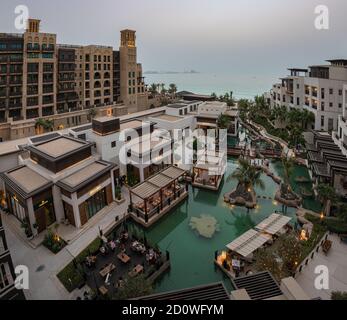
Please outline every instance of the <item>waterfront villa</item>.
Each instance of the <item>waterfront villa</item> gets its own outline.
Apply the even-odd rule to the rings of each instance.
[[[220,152],[216,153],[212,153],[209,151],[199,157],[197,161],[194,165],[193,170],[193,179],[192,183],[194,187],[204,188],[216,191],[219,190],[222,181],[226,170],[227,162],[227,157],[225,153]]]

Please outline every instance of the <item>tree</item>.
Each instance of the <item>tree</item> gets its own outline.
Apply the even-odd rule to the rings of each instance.
[[[305,109],[303,110],[302,111],[302,129],[305,130],[308,128],[308,125],[314,122],[315,122],[315,117],[314,113]]]
[[[240,185],[244,186],[247,190],[256,186],[262,189],[265,189],[265,186],[263,180],[261,179],[262,171],[253,166],[248,159],[240,157],[239,162],[239,167],[227,178],[227,182],[233,179],[237,180],[239,184]]]
[[[339,206],[337,214],[338,217],[342,222],[347,223],[347,204],[343,204]]]
[[[35,129],[36,129],[41,133],[43,133],[43,131],[52,131],[54,128],[54,124],[53,120],[47,120],[40,118],[36,120],[35,125]]]
[[[227,116],[223,114],[222,114],[218,117],[217,122],[217,124],[219,129],[228,129],[230,125],[230,118]]]
[[[283,262],[283,268],[286,268],[287,273],[290,274],[295,271],[296,267],[300,260],[302,253],[302,246],[300,242],[293,233],[291,234],[285,234],[281,236],[277,239],[278,250],[278,254],[281,258]]]
[[[282,157],[282,161],[284,172],[284,178],[285,182],[289,187],[290,183],[290,178],[289,178],[293,170],[294,164],[294,162],[292,158],[284,157]]]
[[[177,91],[177,87],[176,84],[171,83],[169,86],[169,90],[168,90],[170,94],[174,96],[175,95]]]
[[[157,91],[158,87],[157,84],[154,83],[150,85],[149,90],[150,91],[152,95],[156,95],[158,93],[158,89]]]
[[[330,210],[331,204],[333,204],[337,202],[338,198],[335,189],[331,186],[327,184],[319,184],[316,189],[316,190],[318,194],[318,199],[320,200],[324,207],[323,211],[328,217],[330,214]]]
[[[278,259],[272,250],[266,248],[262,248],[262,249],[257,250],[254,256],[255,263],[253,265],[254,269],[259,272],[262,272],[267,271],[271,273],[275,278],[275,279],[280,280],[282,279],[282,270],[281,265]]]
[[[347,292],[333,291],[331,294],[331,300],[347,300]]]
[[[90,108],[88,111],[88,117],[89,121],[90,121],[96,117],[97,113],[97,111],[95,107],[94,108]]]
[[[118,300],[126,300],[148,295],[152,294],[153,290],[153,288],[150,283],[144,276],[145,275],[140,275],[135,277],[126,279],[123,287],[118,289],[118,291],[115,298]]]

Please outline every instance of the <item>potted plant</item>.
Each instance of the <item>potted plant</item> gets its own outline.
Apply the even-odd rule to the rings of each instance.
[[[31,240],[33,238],[33,234],[31,228],[30,229],[30,224],[28,220],[28,218],[25,218],[21,225],[22,229],[24,229],[24,231],[28,239]]]
[[[120,186],[117,186],[115,190],[115,196],[117,204],[120,204],[124,202],[125,200],[122,196],[122,192]]]

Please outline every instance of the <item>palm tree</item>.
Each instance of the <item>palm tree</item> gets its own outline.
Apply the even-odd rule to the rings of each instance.
[[[335,190],[331,185],[325,184],[319,184],[316,189],[316,190],[318,194],[318,198],[321,202],[323,205],[323,211],[327,217],[330,215],[330,211],[331,205],[337,202],[338,201],[338,197]]]
[[[289,178],[293,170],[294,164],[294,162],[292,158],[282,157],[282,161],[284,172],[284,178],[285,182],[289,187],[290,183],[290,178]]]
[[[173,95],[173,96],[175,95],[177,91],[177,87],[176,84],[172,83],[169,85],[169,93]]]
[[[265,189],[265,186],[263,180],[261,179],[262,171],[253,166],[248,159],[244,158],[240,158],[239,161],[239,167],[227,178],[227,182],[233,179],[237,180],[239,184],[240,185],[244,186],[247,190],[256,186],[262,189]]]
[[[150,85],[149,91],[150,91],[152,95],[156,95],[158,91],[157,90],[158,86],[157,88],[157,84],[153,83]]]

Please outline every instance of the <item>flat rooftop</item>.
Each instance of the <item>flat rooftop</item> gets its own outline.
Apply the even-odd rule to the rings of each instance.
[[[74,188],[78,186],[84,182],[90,179],[94,176],[100,173],[110,166],[108,163],[96,162],[95,162],[91,164],[78,171],[63,179],[60,182],[70,187],[70,188]]]
[[[187,104],[185,103],[174,103],[176,104],[171,104],[166,107],[171,108],[173,108],[178,109],[187,107]]]
[[[132,129],[136,129],[137,128],[142,127],[143,122],[140,120],[132,120],[134,121],[125,122],[120,124],[120,130]]]
[[[14,170],[7,173],[7,176],[19,187],[28,194],[29,194],[41,188],[50,183],[50,181],[40,175],[36,172],[29,168],[25,166]]]
[[[35,147],[35,148],[43,153],[44,153],[51,157],[56,158],[73,151],[79,148],[84,145],[86,144],[81,141],[81,142],[61,136],[60,138],[46,142]]]
[[[181,120],[185,118],[182,117],[169,115],[163,114],[165,115],[160,115],[153,118],[158,119],[170,122],[176,122]]]
[[[118,119],[117,118],[113,116],[102,116],[104,117],[99,117],[92,120],[95,121],[102,123],[108,122],[114,120]]]

